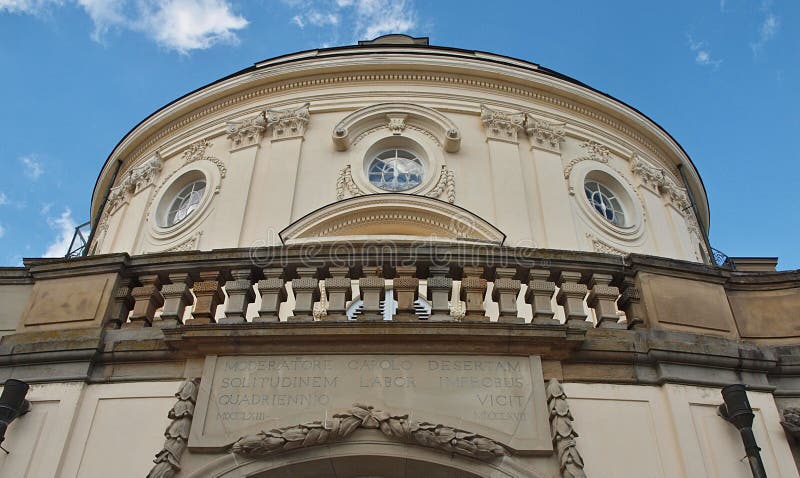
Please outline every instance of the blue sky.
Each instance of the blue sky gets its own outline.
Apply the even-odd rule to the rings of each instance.
[[[174,98],[262,59],[309,48],[350,44],[392,31],[430,37],[432,44],[490,51],[532,61],[578,79],[641,110],[668,130],[690,154],[704,179],[711,206],[711,244],[731,256],[779,256],[779,269],[800,269],[800,162],[797,139],[800,135],[800,1],[688,0],[665,2],[621,1],[524,1],[253,0],[0,0],[0,189],[0,265],[20,265],[22,257],[60,256],[64,253],[74,225],[87,220],[92,187],[101,166],[116,142],[141,119]]]

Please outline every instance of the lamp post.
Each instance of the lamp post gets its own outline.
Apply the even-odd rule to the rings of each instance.
[[[30,402],[24,398],[29,390],[29,385],[22,381],[14,379],[8,379],[5,383],[0,399],[0,449],[7,452],[2,446],[7,428],[14,419],[26,413],[30,410]]]
[[[746,393],[746,386],[742,384],[732,384],[724,387],[721,392],[724,402],[718,408],[718,414],[724,419],[735,426],[740,432],[752,474],[754,478],[767,478],[763,463],[760,454],[760,449],[757,444],[752,429],[754,414],[752,408],[749,403]]]

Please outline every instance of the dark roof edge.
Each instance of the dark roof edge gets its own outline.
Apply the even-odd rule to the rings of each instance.
[[[112,149],[101,168],[94,186],[90,203],[90,218],[95,197],[96,188],[102,174],[115,151],[136,129],[158,113],[183,99],[209,87],[243,74],[262,69],[297,61],[301,61],[310,58],[302,55],[314,52],[325,53],[350,51],[355,50],[373,50],[377,48],[391,50],[404,50],[413,49],[426,50],[432,53],[437,51],[448,52],[470,55],[479,60],[520,68],[529,65],[528,70],[556,78],[586,89],[614,101],[638,114],[654,125],[666,135],[677,146],[687,159],[699,180],[702,188],[708,220],[707,226],[710,230],[711,214],[707,192],[703,179],[693,161],[681,144],[664,128],[657,122],[636,108],[621,100],[609,94],[588,85],[576,79],[529,61],[495,53],[478,50],[471,50],[452,47],[417,44],[370,44],[366,45],[351,45],[303,50],[266,59],[195,89],[167,103],[140,121],[125,134]],[[503,57],[514,62],[503,61]],[[268,61],[267,65],[257,66]]]

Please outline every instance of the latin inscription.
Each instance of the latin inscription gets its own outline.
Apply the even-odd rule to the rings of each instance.
[[[354,403],[365,403],[394,413],[411,415],[414,420],[447,423],[491,436],[494,430],[502,441],[522,435],[536,435],[538,425],[546,423],[539,361],[537,357],[470,357],[407,355],[326,355],[320,356],[208,357],[203,379],[204,389],[197,404],[202,416],[193,423],[192,435],[238,438],[240,431],[265,429],[324,419],[347,409]]]

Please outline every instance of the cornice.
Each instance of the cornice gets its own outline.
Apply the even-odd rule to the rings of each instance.
[[[516,65],[488,63],[483,59],[463,57],[458,60],[421,54],[418,50],[385,58],[378,54],[338,57],[313,57],[259,69],[252,69],[201,89],[178,100],[155,113],[130,132],[118,145],[110,156],[95,188],[94,202],[99,200],[98,188],[103,187],[111,164],[121,155],[135,162],[166,136],[208,115],[215,114],[245,102],[301,89],[378,81],[434,83],[439,86],[450,85],[505,93],[523,97],[568,110],[601,122],[636,140],[662,162],[675,165],[675,161],[666,161],[666,154],[692,166],[688,170],[696,188],[705,196],[701,181],[685,152],[663,129],[634,109],[585,86],[551,74],[544,74],[534,68],[523,69]],[[707,205],[703,203],[703,216],[707,216]],[[500,75],[505,81],[495,80]],[[93,203],[93,212],[99,206]]]

